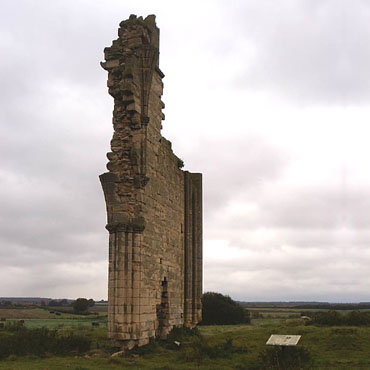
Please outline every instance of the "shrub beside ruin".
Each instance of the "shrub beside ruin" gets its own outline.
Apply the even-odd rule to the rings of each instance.
[[[239,304],[231,299],[229,296],[226,296],[219,293],[212,292],[208,292],[203,294],[202,299],[202,325],[222,325],[245,324],[250,324],[250,316],[249,312]]]

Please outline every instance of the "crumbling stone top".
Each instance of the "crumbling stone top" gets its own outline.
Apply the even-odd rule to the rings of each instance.
[[[159,46],[159,30],[155,22],[155,15],[150,15],[145,18],[141,17],[137,18],[136,15],[131,15],[129,19],[122,21],[118,32],[119,39],[112,41],[112,46],[104,49],[106,63],[101,63],[102,67],[108,71],[117,66],[118,62],[114,63],[109,63],[109,61],[118,61],[123,62],[127,55],[137,49],[147,46],[157,49],[157,55],[156,66],[158,66]]]

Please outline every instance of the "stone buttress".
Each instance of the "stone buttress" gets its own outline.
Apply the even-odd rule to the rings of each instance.
[[[113,41],[112,46],[105,49],[105,61],[101,65],[108,73],[109,94],[114,98],[113,122],[114,132],[108,157],[107,172],[100,176],[107,208],[107,229],[109,233],[108,322],[108,336],[125,348],[146,344],[153,337],[165,337],[174,326],[195,326],[201,319],[202,269],[202,175],[181,170],[182,162],[172,151],[170,142],[161,136],[164,104],[161,100],[163,89],[163,74],[159,68],[159,31],[155,23],[155,15],[144,18],[133,16],[120,24],[118,39]]]

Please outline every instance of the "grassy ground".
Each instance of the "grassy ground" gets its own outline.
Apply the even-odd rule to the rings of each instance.
[[[91,328],[91,320],[88,316],[78,319],[63,319],[66,325],[59,331],[75,330],[72,323],[86,320],[85,325],[79,327],[78,332],[90,337],[94,340],[93,349],[84,356],[60,357],[46,357],[41,359],[36,357],[17,358],[12,356],[0,362],[0,369],[32,370],[37,369],[48,369],[52,370],[65,369],[80,370],[95,369],[104,370],[125,368],[130,369],[213,369],[219,370],[228,369],[265,369],[259,363],[259,355],[266,347],[265,343],[271,334],[297,334],[302,336],[298,346],[306,347],[310,352],[315,362],[313,369],[322,370],[330,369],[334,370],[341,369],[352,370],[370,369],[370,327],[326,327],[304,326],[299,318],[281,318],[281,312],[271,312],[269,318],[253,319],[251,325],[227,326],[200,326],[199,330],[203,338],[191,337],[183,341],[179,349],[173,346],[155,344],[144,347],[141,351],[122,357],[111,358],[106,337],[106,331],[105,327]],[[27,325],[31,321],[34,326],[42,325],[46,322],[62,320],[54,319],[25,320]],[[222,346],[231,338],[234,349],[224,356]],[[222,348],[215,353],[204,350],[204,345],[208,348]]]

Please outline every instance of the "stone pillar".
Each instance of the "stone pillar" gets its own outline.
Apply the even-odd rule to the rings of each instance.
[[[154,115],[152,125],[159,126],[162,118],[161,110],[163,105],[160,99],[163,75],[158,66],[159,56],[159,31],[155,24],[155,16],[149,16],[145,19],[131,15],[128,20],[121,22],[118,34],[118,39],[113,41],[112,45],[105,49],[105,62],[100,64],[108,73],[107,87],[114,100],[113,122],[114,132],[111,142],[111,151],[107,155],[109,161],[107,165],[109,172],[100,176],[106,202],[108,223],[106,227],[110,234],[109,241],[108,332],[110,338],[119,342],[125,348],[148,343],[149,331],[154,325],[147,325],[148,303],[141,294],[145,291],[142,274],[143,269],[141,251],[142,237],[145,227],[145,215],[143,211],[145,188],[149,180],[147,176],[147,156],[149,113],[149,104],[154,101],[159,111]],[[156,89],[153,101],[153,77],[156,73]]]
[[[203,280],[202,271],[203,273],[202,240],[202,233],[203,235],[202,224],[203,213],[202,206],[202,174],[195,173],[192,174],[193,192],[193,243],[194,247],[193,258],[193,277],[194,275],[193,284],[193,323],[196,324],[202,319],[201,309],[202,309],[201,299],[202,295]]]
[[[184,320],[186,325],[191,327],[201,320],[201,306],[202,284],[202,175],[185,171],[184,176],[184,196],[185,203],[184,207],[185,211],[184,222],[185,227],[184,238]]]

